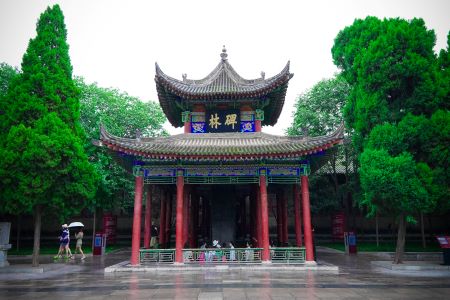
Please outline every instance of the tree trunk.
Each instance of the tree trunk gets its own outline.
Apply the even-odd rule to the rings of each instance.
[[[429,239],[432,240],[433,240],[434,237],[433,234],[434,231],[432,225],[432,219],[431,214],[429,214],[427,215],[429,227]]]
[[[403,258],[405,242],[406,228],[406,222],[404,213],[401,213],[399,219],[398,231],[397,240],[396,251],[393,263],[398,264],[403,263]]]
[[[376,243],[378,249],[379,246],[379,218],[378,211],[377,211],[375,216],[376,228]]]
[[[42,206],[40,205],[36,205],[35,207],[35,211],[34,215],[35,219],[34,230],[34,241],[32,259],[32,267],[37,267],[39,266],[39,262],[40,242],[41,226],[41,222]]]
[[[96,223],[96,208],[94,208],[93,221],[92,238],[91,246],[92,250],[92,253],[94,253],[94,245],[95,239]]]
[[[426,242],[424,228],[424,219],[422,211],[420,214],[420,222],[421,230],[422,244],[423,248],[426,248]]]
[[[17,218],[17,224],[16,241],[16,251],[19,251],[20,245],[20,241],[21,225],[21,215],[18,215]]]

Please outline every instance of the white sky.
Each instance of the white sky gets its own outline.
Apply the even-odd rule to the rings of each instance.
[[[250,79],[259,77],[262,70],[268,78],[281,71],[287,61],[291,61],[291,72],[295,74],[290,82],[283,111],[275,127],[263,127],[263,131],[282,135],[291,122],[293,106],[296,96],[322,79],[331,77],[338,69],[332,64],[331,51],[334,38],[341,29],[352,24],[355,18],[364,18],[369,15],[380,17],[423,18],[428,28],[434,29],[437,36],[436,50],[446,47],[446,37],[450,27],[450,0],[369,1],[333,0],[259,1],[142,1],[80,0],[74,1],[0,0],[0,61],[19,67],[29,39],[34,37],[36,21],[49,4],[59,3],[65,15],[71,59],[75,75],[84,77],[87,82],[98,82],[100,86],[118,88],[144,100],[157,100],[154,78],[155,72],[154,63],[158,62],[163,71],[170,76],[181,79],[181,73],[187,73],[189,79],[200,79],[207,75],[219,62],[222,45],[226,45],[229,61],[241,76]],[[176,129],[167,124],[170,133],[181,133],[182,129]]]

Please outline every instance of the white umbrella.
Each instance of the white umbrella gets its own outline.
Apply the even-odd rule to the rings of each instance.
[[[84,225],[80,222],[74,222],[70,223],[68,227],[70,228],[75,227],[84,227]]]

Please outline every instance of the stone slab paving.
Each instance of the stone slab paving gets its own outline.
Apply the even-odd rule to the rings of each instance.
[[[394,264],[390,261],[370,261],[373,266],[381,267],[393,270],[417,271],[434,270],[446,271],[450,270],[450,265],[444,265],[437,261],[406,261],[402,264]]]
[[[156,272],[121,272],[105,273],[104,269],[124,261],[129,257],[129,249],[101,257],[90,257],[84,261],[54,262],[46,257],[42,259],[43,273],[0,273],[0,300],[17,299],[61,299],[65,300],[80,299],[105,299],[109,300],[122,299],[256,299],[381,299],[450,299],[450,270],[393,270],[371,264],[371,261],[379,261],[380,257],[367,255],[353,256],[318,249],[319,262],[340,267],[338,271],[271,269],[250,270],[240,269],[198,269],[187,272],[177,272],[175,268]],[[23,260],[10,259],[12,266],[23,265]]]

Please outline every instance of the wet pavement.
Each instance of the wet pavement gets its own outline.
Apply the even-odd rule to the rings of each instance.
[[[433,270],[429,271],[396,271],[371,265],[370,261],[380,259],[369,255],[350,256],[322,249],[318,251],[319,260],[339,266],[339,271],[279,271],[213,270],[189,271],[181,272],[167,271],[144,273],[104,273],[104,268],[129,258],[129,251],[124,250],[101,257],[88,257],[84,262],[78,258],[73,261],[53,261],[50,256],[41,259],[44,269],[44,273],[0,273],[0,299],[106,299],[110,300],[121,299],[331,299],[450,299],[450,271]],[[12,265],[28,262],[22,259],[8,259]]]

